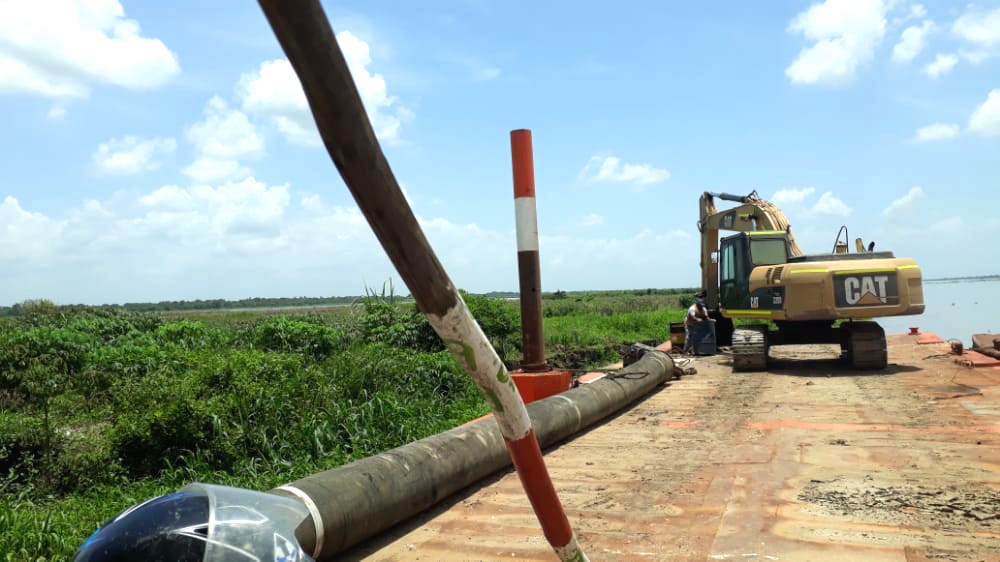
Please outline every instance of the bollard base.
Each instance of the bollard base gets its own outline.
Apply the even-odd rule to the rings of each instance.
[[[558,370],[553,370],[542,372],[526,372],[520,369],[511,373],[514,382],[525,403],[530,403],[569,390],[571,386],[572,380],[570,371]]]

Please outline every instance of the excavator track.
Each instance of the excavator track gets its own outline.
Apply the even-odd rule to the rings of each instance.
[[[732,363],[734,372],[743,372],[764,371],[767,367],[767,326],[744,326],[734,330],[732,338]]]
[[[846,356],[852,368],[857,369],[884,369],[887,365],[887,346],[884,331],[880,325],[875,322],[867,321],[863,322],[853,322],[840,327],[846,332],[845,345]]]

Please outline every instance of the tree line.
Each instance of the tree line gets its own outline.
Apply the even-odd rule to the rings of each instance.
[[[235,300],[219,299],[176,300],[153,302],[134,302],[119,304],[85,305],[80,304],[60,305],[57,307],[66,312],[99,309],[110,309],[134,312],[149,312],[215,310],[254,308],[271,308],[350,305],[364,298],[364,296],[302,297],[257,297]],[[588,294],[613,295],[668,295],[692,293],[697,289],[681,288],[646,288],[641,289],[594,291],[567,291],[559,290],[543,293],[544,298],[557,299]],[[41,299],[28,300],[9,306],[0,306],[0,317],[14,317],[21,316],[27,308],[42,306],[56,306],[51,301]],[[517,298],[520,294],[515,291],[493,291],[476,296],[495,298]],[[409,300],[411,296],[407,295],[403,300]]]
[[[358,301],[362,296],[342,296],[338,297],[280,297],[272,298],[258,297],[235,300],[217,299],[180,300],[151,302],[141,302],[118,304],[86,305],[79,304],[61,305],[60,308],[69,311],[88,309],[115,309],[133,312],[150,312],[235,309],[246,308],[277,308],[286,307],[347,305]],[[20,316],[27,307],[51,301],[39,300],[29,300],[9,306],[0,306],[0,316]]]

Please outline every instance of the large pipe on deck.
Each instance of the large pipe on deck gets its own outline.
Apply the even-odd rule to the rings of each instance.
[[[511,460],[498,427],[493,420],[487,419],[417,441],[389,451],[295,481],[271,492],[301,498],[310,508],[313,516],[299,527],[297,535],[304,549],[316,554],[317,560],[329,560],[337,554],[429,508],[451,495],[511,465]],[[594,424],[629,405],[672,377],[674,373],[673,361],[668,354],[658,351],[647,353],[639,360],[613,375],[528,405],[527,409],[539,443],[543,447],[551,446]]]

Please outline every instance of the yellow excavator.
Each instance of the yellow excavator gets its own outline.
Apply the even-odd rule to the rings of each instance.
[[[700,214],[702,286],[710,316],[716,320],[716,337],[718,344],[731,346],[733,371],[757,371],[766,370],[769,346],[777,345],[828,343],[840,345],[845,359],[855,369],[881,369],[887,366],[887,349],[884,330],[871,318],[921,314],[924,310],[921,270],[912,258],[897,258],[889,251],[874,251],[874,244],[865,247],[861,238],[856,239],[856,252],[849,253],[846,227],[842,227],[829,254],[804,254],[793,236],[788,220],[780,209],[753,192],[746,196],[706,192],[700,198]],[[735,207],[719,211],[715,205],[715,198],[738,203]],[[734,326],[733,319],[751,319],[759,322]],[[738,232],[720,240],[720,230]]]

